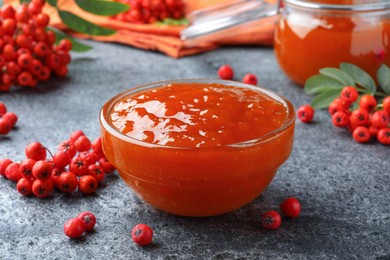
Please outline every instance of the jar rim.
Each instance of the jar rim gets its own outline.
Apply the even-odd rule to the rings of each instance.
[[[390,9],[390,1],[382,1],[374,3],[351,4],[330,4],[320,3],[303,0],[284,0],[285,4],[287,4],[305,8],[313,9],[343,11],[376,11]]]

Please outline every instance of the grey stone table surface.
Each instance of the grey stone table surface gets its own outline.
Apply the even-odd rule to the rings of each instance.
[[[280,169],[275,179],[262,195],[248,205],[231,213],[215,217],[203,218],[192,218],[178,217],[158,211],[140,201],[124,183],[116,173],[106,178],[104,186],[94,196],[69,195],[57,193],[47,200],[21,196],[15,189],[15,184],[0,177],[0,259],[233,259],[390,259],[390,149],[377,143],[362,145],[353,141],[348,133],[334,128],[331,124],[329,115],[324,111],[318,111],[313,124],[303,124],[297,121],[294,148],[290,158]],[[134,86],[157,81],[182,78],[215,78],[218,67],[224,63],[232,64],[239,81],[246,72],[252,72],[260,77],[260,86],[270,89],[287,97],[297,106],[310,101],[301,88],[297,87],[283,75],[276,62],[272,49],[255,47],[235,48],[225,48],[199,55],[176,60],[158,53],[140,50],[115,44],[91,43],[95,49],[87,53],[74,55],[68,77],[64,79],[54,78],[33,90],[20,90],[0,94],[0,101],[5,103],[9,109],[19,115],[18,127],[8,135],[0,138],[0,158],[7,157],[17,161],[24,159],[24,147],[32,141],[39,141],[54,150],[59,142],[67,139],[72,131],[81,129],[92,139],[99,135],[98,113],[104,102],[117,93]],[[298,196],[302,205],[302,215],[296,219],[284,219],[281,227],[273,232],[262,228],[259,221],[262,213],[270,209],[277,209],[280,202],[288,196]],[[66,220],[85,210],[94,212],[98,219],[95,231],[78,240],[70,240],[63,233],[62,228]],[[141,248],[132,243],[130,232],[133,226],[139,223],[149,224],[155,230],[154,243],[146,248]]]

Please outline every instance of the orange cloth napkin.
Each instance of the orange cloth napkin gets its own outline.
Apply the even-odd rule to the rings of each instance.
[[[119,21],[106,17],[93,15],[84,11],[77,6],[73,0],[59,0],[58,5],[60,9],[70,11],[79,16],[96,24],[114,29],[118,32],[110,36],[89,36],[69,31],[60,19],[55,9],[47,4],[45,5],[44,10],[50,17],[50,25],[65,31],[74,36],[81,38],[109,42],[116,42],[133,46],[139,48],[160,51],[172,57],[176,58],[208,51],[223,45],[264,45],[269,46],[273,44],[273,33],[275,21],[275,17],[268,18],[254,22],[246,26],[242,26],[238,29],[235,29],[233,33],[228,31],[223,33],[227,36],[213,41],[196,43],[196,45],[186,45],[180,38],[180,32],[186,27],[182,26],[173,26],[149,24],[133,24]],[[186,0],[186,13],[213,5],[225,2],[229,2],[229,0]],[[5,3],[9,3],[13,5],[19,4],[19,0],[4,0]],[[272,0],[266,0],[271,2]]]

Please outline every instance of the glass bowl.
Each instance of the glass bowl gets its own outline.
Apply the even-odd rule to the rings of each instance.
[[[121,177],[130,188],[142,199],[156,208],[175,215],[200,217],[217,215],[229,212],[239,208],[252,201],[270,184],[278,169],[288,158],[292,150],[295,121],[295,114],[294,109],[290,101],[270,91],[258,87],[237,82],[211,79],[198,79],[194,80],[177,80],[154,83],[133,88],[119,94],[109,100],[103,107],[100,113],[101,133],[103,150],[107,158],[118,170]],[[123,134],[110,124],[110,115],[115,104],[124,97],[149,89],[158,88],[174,83],[201,84],[215,83],[258,91],[283,104],[287,111],[285,120],[278,129],[248,141],[232,144],[207,147],[178,147],[153,144],[135,139]]]

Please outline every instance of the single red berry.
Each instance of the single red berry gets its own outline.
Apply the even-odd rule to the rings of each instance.
[[[52,31],[46,31],[46,43],[50,46],[52,46],[56,41],[56,36],[54,32]]]
[[[7,121],[11,124],[11,127],[14,127],[16,125],[18,118],[16,114],[12,112],[8,112],[3,115],[2,120]]]
[[[70,141],[73,143],[81,136],[82,136],[86,135],[80,130],[77,130],[73,132],[70,137]]]
[[[50,69],[46,66],[42,66],[42,68],[38,75],[37,76],[40,81],[45,81],[49,79],[51,74],[51,73]]]
[[[350,117],[350,121],[352,125],[359,126],[368,126],[369,124],[369,114],[367,110],[361,108],[357,108],[359,109],[354,110],[351,115]]]
[[[48,24],[50,19],[48,15],[44,13],[41,13],[37,14],[34,18],[34,22],[37,27],[46,27]]]
[[[359,95],[357,89],[355,87],[351,86],[347,86],[343,88],[340,95],[340,98],[350,104],[354,102],[358,99]]]
[[[144,246],[149,245],[152,241],[153,235],[153,231],[151,227],[145,224],[137,224],[132,230],[132,239],[136,244],[140,246]]]
[[[220,78],[226,80],[230,80],[232,79],[234,75],[234,71],[233,71],[232,67],[226,64],[222,66],[221,66],[218,71],[218,74]]]
[[[17,80],[18,78],[18,84],[22,86],[30,86],[32,81],[33,81],[33,77],[31,73],[28,71],[23,71],[23,72],[19,74]]]
[[[267,229],[271,229],[271,230],[279,228],[281,224],[281,217],[279,213],[273,210],[271,211],[269,211],[263,214],[262,216],[261,223],[262,221],[262,226]]]
[[[104,156],[103,150],[102,147],[102,142],[101,137],[96,138],[91,144],[91,147],[94,152],[99,156]]]
[[[0,135],[6,135],[12,130],[12,126],[10,122],[7,121],[2,118],[0,120]]]
[[[61,174],[62,173],[65,171],[63,168],[54,167],[51,173],[50,179],[53,183],[53,185],[57,187],[57,182],[58,178]]]
[[[105,173],[110,173],[116,170],[115,166],[110,163],[105,157],[101,157],[99,161],[99,164],[103,169]]]
[[[0,117],[1,117],[7,112],[7,108],[4,103],[0,102]]]
[[[86,231],[92,231],[94,229],[96,222],[96,218],[94,214],[90,212],[82,212],[76,217],[82,220],[85,223]]]
[[[5,170],[5,177],[14,182],[17,182],[23,177],[19,171],[19,163],[14,162],[10,164],[9,164]]]
[[[25,150],[25,154],[27,158],[37,161],[46,159],[46,150],[44,146],[41,143],[37,142],[33,142],[28,145]]]
[[[81,135],[74,143],[74,144],[78,152],[89,151],[91,147],[91,143],[89,139],[84,135]]]
[[[20,48],[24,48],[29,52],[31,51],[28,49],[31,45],[31,41],[26,35],[22,34],[21,34],[16,37],[16,43]],[[19,53],[19,49],[17,52]]]
[[[33,184],[31,180],[27,178],[21,178],[17,183],[16,188],[19,193],[25,196],[28,196],[32,194],[32,184]]]
[[[17,24],[15,19],[11,18],[6,18],[8,19],[3,20],[2,25],[2,29],[5,34],[12,35],[14,34],[16,27]]]
[[[390,145],[390,128],[383,128],[379,130],[377,134],[377,138],[380,143],[386,145]]]
[[[365,143],[369,141],[371,137],[371,136],[367,127],[363,126],[357,126],[353,131],[353,139],[358,142],[361,143]]]
[[[78,187],[78,180],[75,174],[71,172],[64,172],[60,174],[60,175],[57,179],[57,186],[62,192],[71,193]]]
[[[71,61],[71,57],[69,53],[64,51],[58,51],[58,53],[60,56],[61,60],[61,64],[64,65],[66,65],[70,63]],[[63,67],[65,66],[61,66]]]
[[[68,71],[68,69],[66,65],[62,65],[58,68],[54,70],[56,71],[54,71],[57,76],[59,77],[63,77],[67,75]],[[62,64],[62,60],[61,58],[61,62]]]
[[[390,113],[390,96],[386,96],[388,97],[385,97],[383,101],[382,100],[383,110],[385,111],[389,113]]]
[[[44,42],[40,42],[36,44],[34,48],[34,52],[38,57],[42,57],[46,56],[49,52],[50,51],[48,45]]]
[[[387,112],[383,110],[379,110],[381,111],[377,111],[372,115],[371,120],[371,125],[379,129],[385,128],[389,126],[390,120],[390,114]]]
[[[50,53],[52,54],[47,55],[45,60],[46,66],[47,66],[52,70],[56,70],[60,68],[62,64],[61,63],[61,58],[58,54],[54,53]]]
[[[24,69],[28,69],[32,66],[33,58],[31,54],[26,53],[19,56],[17,60],[19,66]]]
[[[57,167],[61,168],[65,167],[71,163],[72,158],[69,153],[70,152],[66,152],[59,150],[54,154],[53,159],[53,160],[55,167]]]
[[[88,165],[94,164],[100,159],[98,155],[93,152],[83,151],[85,152],[80,152],[78,156],[79,158],[83,159],[86,163]]]
[[[32,169],[36,162],[35,160],[31,159],[26,159],[20,163],[19,170],[23,177],[26,178],[30,180],[34,180],[35,178],[32,173]]]
[[[15,17],[16,20],[21,23],[27,23],[29,21],[30,17],[28,10],[26,5],[19,5],[16,10]]]
[[[43,67],[42,63],[37,59],[33,59],[32,62],[32,64],[30,68],[30,71],[34,76],[39,78],[40,73]]]
[[[61,50],[68,52],[72,49],[72,42],[68,39],[64,39],[60,40],[60,41],[58,45],[58,48]]]
[[[372,95],[366,94],[364,95],[363,95],[359,101],[359,104],[360,108],[364,109],[368,111],[371,111],[376,108],[377,102],[376,100]]]
[[[16,52],[13,44],[6,44],[3,48],[2,55],[6,61],[14,61],[17,57],[17,52]],[[9,71],[8,69],[7,71]]]
[[[368,129],[371,137],[374,138],[378,137],[377,136],[377,134],[379,130],[375,127],[371,125],[370,125]]]
[[[69,167],[69,170],[74,173],[78,176],[80,176],[84,175],[88,173],[88,166],[87,162],[83,159],[79,157],[76,157],[72,159]]]
[[[339,127],[346,127],[349,123],[349,116],[343,111],[339,111],[335,113],[334,113],[332,117],[332,122],[334,126]]]
[[[280,206],[280,208],[284,215],[288,217],[294,218],[298,217],[301,211],[301,206],[299,202],[296,198],[293,197],[285,199]]]
[[[81,192],[84,194],[89,194],[94,193],[97,189],[98,183],[96,179],[92,176],[89,175],[85,175],[80,178],[78,186],[80,192]]]
[[[16,62],[12,61],[11,61],[6,64],[6,70],[9,75],[16,76],[21,72],[21,68],[20,67]]]
[[[94,164],[92,164],[88,166],[88,171],[89,175],[93,176],[99,183],[102,182],[105,176],[105,173],[102,167],[98,165]]]
[[[10,159],[6,158],[2,158],[4,159],[0,159],[0,174],[1,176],[5,176],[5,171],[8,166],[12,163],[13,163]]]
[[[28,5],[28,10],[31,16],[32,15],[39,15],[37,14],[41,13],[42,6],[39,5],[39,4],[32,2],[31,1]]]
[[[315,110],[309,105],[304,105],[298,108],[297,115],[300,120],[305,123],[308,123],[312,121],[314,117]]]
[[[52,163],[45,160],[40,160],[35,163],[32,169],[32,173],[34,177],[41,180],[45,180],[50,178],[52,170],[53,170],[53,165]]]
[[[15,16],[15,11],[13,7],[9,4],[3,4],[3,5],[0,10],[1,17],[4,19],[10,18],[14,18]]]
[[[76,155],[77,151],[76,147],[74,145],[70,140],[66,140],[66,141],[61,142],[59,146],[58,147],[58,151],[66,152],[71,156],[69,157],[74,157]]]
[[[250,74],[246,74],[243,79],[242,82],[248,84],[253,85],[257,85],[258,81],[257,77],[253,74],[249,73]]]
[[[73,219],[69,219],[64,225],[64,228],[63,228],[65,235],[69,237],[70,238],[80,238],[85,231],[86,229],[85,224],[81,219],[77,218],[71,218]]]
[[[41,198],[45,198],[49,196],[53,190],[53,182],[49,179],[43,180],[37,179],[33,182],[32,189],[33,193],[36,197]]]
[[[36,5],[41,8],[43,7],[46,1],[44,0],[33,0],[30,2],[32,2]]]
[[[22,27],[22,33],[27,36],[32,36],[34,33],[35,29],[33,25],[31,24],[23,24]]]

